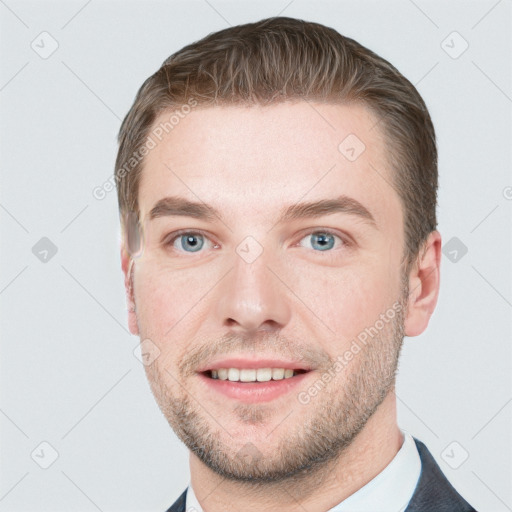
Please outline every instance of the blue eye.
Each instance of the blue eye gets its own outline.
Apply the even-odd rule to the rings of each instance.
[[[187,252],[196,252],[201,250],[204,245],[204,236],[200,234],[196,233],[186,233],[177,236],[171,241],[176,249],[181,250]],[[179,245],[176,248],[176,242]]]
[[[312,248],[318,251],[328,251],[334,247],[336,239],[342,240],[338,236],[333,234],[328,231],[317,231],[307,235],[301,241],[310,238]]]
[[[170,246],[177,252],[193,254],[208,248],[212,243],[208,237],[200,232],[190,231],[182,231],[177,233],[165,244]],[[328,252],[340,245],[347,245],[347,243],[339,236],[327,230],[318,230],[308,234],[301,239],[300,244],[303,247],[311,248],[316,252]],[[218,246],[214,244],[211,248],[217,248]],[[338,239],[338,244],[335,243]]]

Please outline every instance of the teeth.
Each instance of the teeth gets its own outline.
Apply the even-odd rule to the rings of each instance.
[[[228,380],[233,381],[239,381],[240,375],[240,370],[236,368],[229,368],[228,371]]]
[[[238,379],[242,382],[252,382],[256,381],[256,369],[241,369],[240,372],[240,379]]]
[[[235,382],[266,382],[272,380],[280,380],[293,377],[296,373],[293,369],[275,368],[242,369],[235,368],[218,368],[220,369],[210,371],[212,379],[227,380]]]
[[[284,378],[284,374],[285,372],[284,368],[274,368],[276,369],[272,369],[272,376],[273,380],[280,380]]]
[[[270,381],[272,378],[272,369],[270,368],[258,368],[256,374],[256,378],[258,382],[263,382]]]

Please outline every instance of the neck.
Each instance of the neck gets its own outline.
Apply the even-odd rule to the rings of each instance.
[[[394,388],[389,393],[377,410],[347,448],[339,457],[319,470],[299,480],[292,480],[273,485],[263,485],[258,487],[242,482],[228,481],[214,472],[200,461],[195,454],[190,454],[191,483],[197,498],[204,512],[232,512],[242,510],[252,510],[260,512],[272,511],[279,508],[280,512],[296,511],[299,507],[312,512],[326,511],[340,503],[368,483],[388,465],[402,446],[403,436],[398,427],[396,419],[396,402]]]

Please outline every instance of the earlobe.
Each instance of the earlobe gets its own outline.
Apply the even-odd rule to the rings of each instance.
[[[133,283],[133,274],[134,260],[131,258],[126,249],[123,242],[121,242],[121,263],[124,276],[124,282],[128,312],[128,323],[130,332],[135,335],[139,335],[135,306]]]
[[[408,307],[405,322],[405,335],[410,336],[416,336],[422,333],[426,328],[436,305],[439,293],[440,279],[441,243],[441,234],[437,231],[431,232],[419,253],[418,257],[409,274],[409,286]]]

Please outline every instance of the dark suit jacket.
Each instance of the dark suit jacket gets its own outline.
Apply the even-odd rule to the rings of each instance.
[[[419,439],[414,438],[420,456],[422,467],[420,477],[413,495],[409,503],[404,512],[476,512],[476,510],[463,499],[445,477],[435,460],[425,445]],[[166,512],[186,512],[185,508],[186,500],[186,489],[178,499]]]

